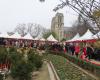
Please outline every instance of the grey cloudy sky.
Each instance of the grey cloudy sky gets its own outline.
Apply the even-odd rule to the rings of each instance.
[[[35,23],[40,24],[45,27],[48,28],[50,28],[51,24],[51,21],[52,17],[57,13],[52,11],[55,6],[60,3],[59,0],[47,0],[43,3],[40,3],[39,0],[0,0],[0,32],[13,31],[17,24],[20,23]],[[67,8],[65,8],[61,10],[58,11],[64,14],[64,25],[69,27],[70,26],[72,25],[77,18],[76,14],[75,16],[74,13],[75,15],[74,11],[71,10]]]

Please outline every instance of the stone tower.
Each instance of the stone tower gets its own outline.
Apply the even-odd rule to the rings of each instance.
[[[64,35],[64,29],[63,31],[64,23],[64,17],[62,13],[58,13],[55,15],[56,16],[52,18],[51,27],[51,31],[55,33],[56,34],[59,41],[61,41],[63,39]]]

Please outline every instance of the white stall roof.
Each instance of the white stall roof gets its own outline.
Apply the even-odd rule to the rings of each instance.
[[[34,38],[36,39],[32,39],[35,40],[39,40],[39,37]]]
[[[45,41],[45,39],[43,38],[41,38],[40,41]]]
[[[6,33],[8,32],[3,32],[5,33],[1,33],[0,36],[2,38],[9,38],[10,36]]]
[[[93,35],[93,38],[96,39],[100,38],[100,32],[96,33],[98,34]]]
[[[15,32],[14,34],[10,36],[10,38],[21,39],[21,35],[19,34],[17,33],[19,32]]]
[[[71,40],[74,41],[80,38],[80,36],[78,32]]]
[[[93,39],[93,33],[88,29],[86,33],[77,40],[88,40]]]
[[[69,40],[65,42],[70,42],[78,40],[80,37],[79,33],[78,33],[70,40]]]
[[[47,39],[48,41],[52,41],[57,42],[57,40],[53,37],[52,33]]]
[[[28,33],[22,38],[25,39],[33,40],[33,37],[29,34],[31,33]]]

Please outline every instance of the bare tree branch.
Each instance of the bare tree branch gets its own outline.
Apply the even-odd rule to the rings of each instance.
[[[91,20],[94,24],[95,21],[95,23],[99,29],[100,31],[100,21],[98,21],[97,16],[96,18],[93,14],[93,12],[98,9],[100,10],[100,0],[64,0],[66,1],[60,0],[61,1],[61,5],[60,3],[58,7],[58,5],[52,10],[56,11],[60,9],[61,9],[66,6],[67,7],[69,7],[79,14],[81,14],[82,19],[83,18],[88,18],[87,19],[87,20]],[[99,16],[99,18],[100,18],[100,17]],[[86,19],[85,19],[85,20],[86,20]]]

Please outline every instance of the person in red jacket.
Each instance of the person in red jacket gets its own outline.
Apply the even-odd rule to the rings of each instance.
[[[80,58],[84,60],[85,58],[86,60],[86,54],[87,56],[86,51],[86,44],[83,45],[83,50],[81,55]]]
[[[75,46],[75,54],[77,58],[79,56],[80,48],[79,44],[77,43]]]

